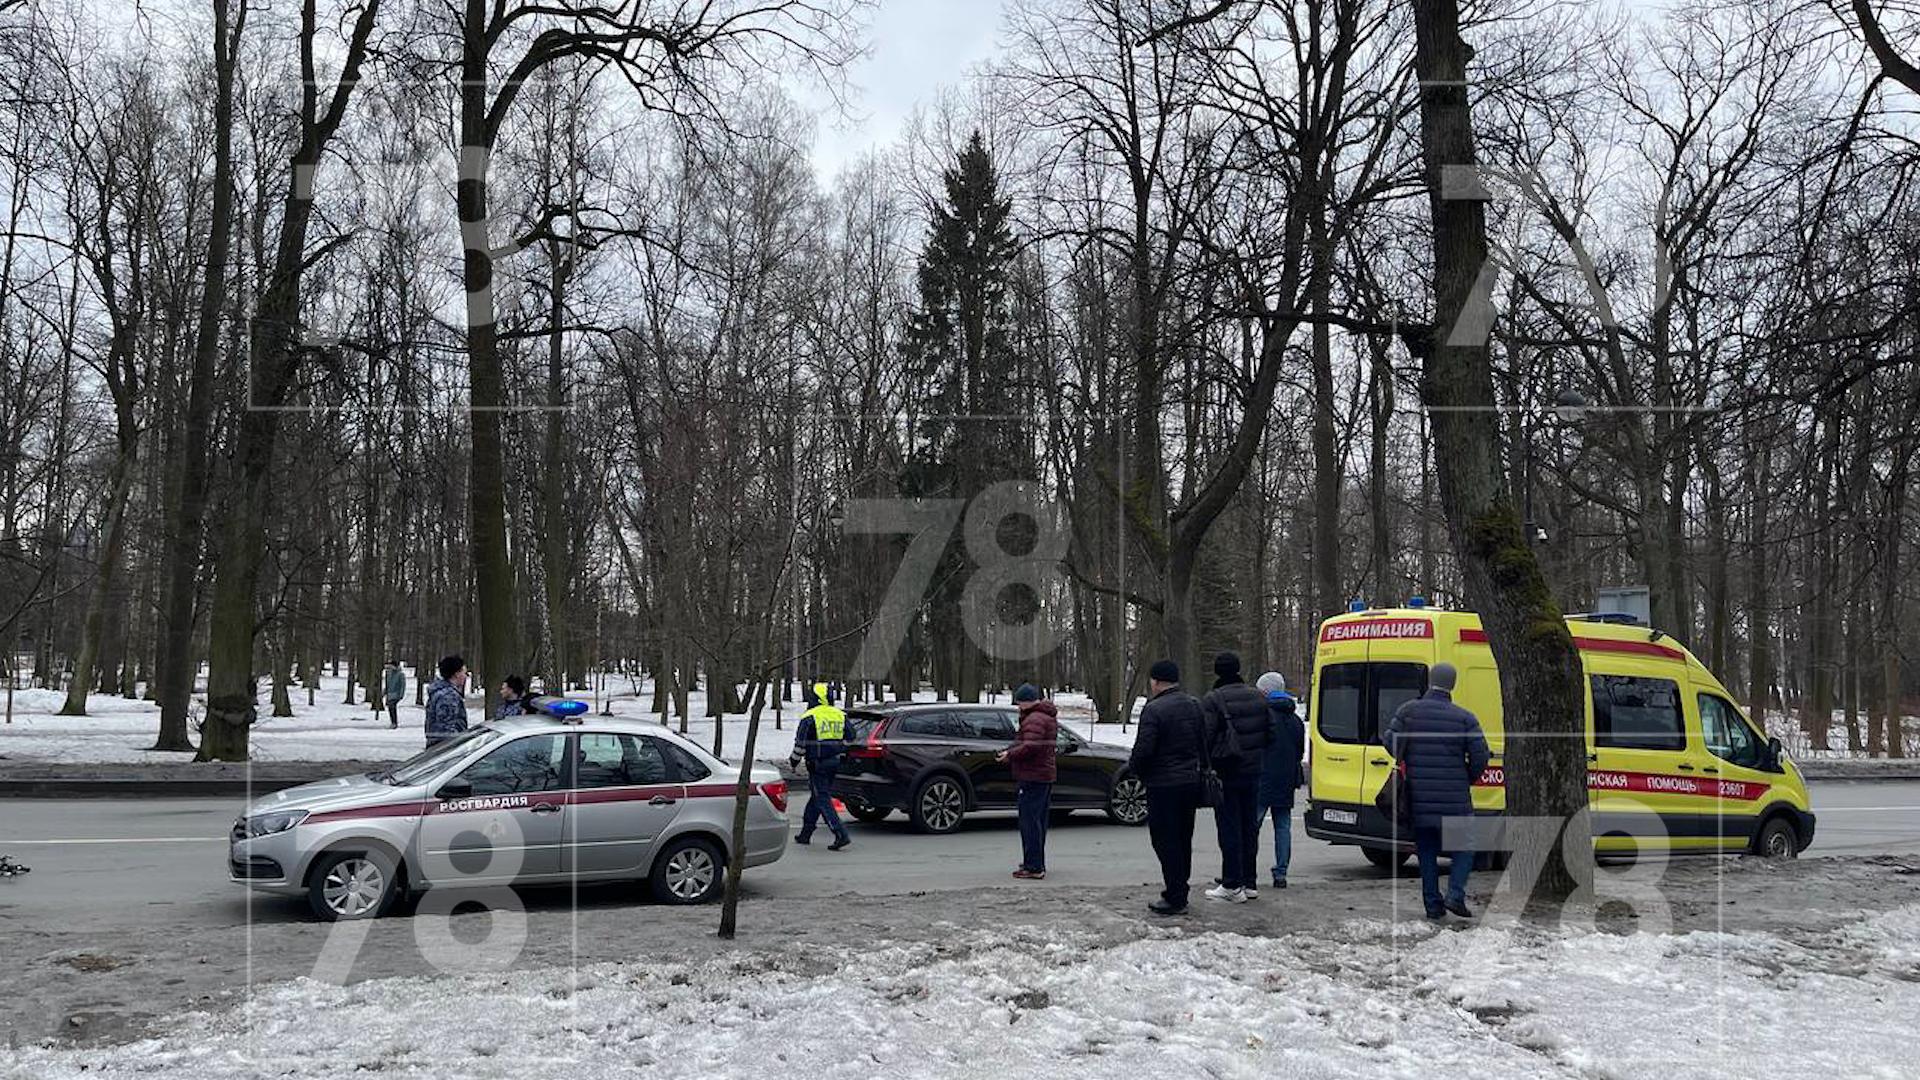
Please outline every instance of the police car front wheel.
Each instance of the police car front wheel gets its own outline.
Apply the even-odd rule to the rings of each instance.
[[[388,910],[400,890],[399,873],[394,860],[377,848],[363,851],[340,851],[327,854],[316,863],[309,877],[309,902],[316,915],[325,921],[346,921],[377,918]]]

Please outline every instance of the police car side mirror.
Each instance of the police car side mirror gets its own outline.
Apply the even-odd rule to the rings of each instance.
[[[436,794],[439,799],[453,799],[471,797],[473,788],[471,781],[461,777],[455,777],[442,784]]]

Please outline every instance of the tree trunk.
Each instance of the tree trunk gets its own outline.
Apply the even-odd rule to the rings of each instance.
[[[1470,600],[1480,614],[1501,674],[1506,737],[1504,758],[1509,822],[1537,818],[1551,826],[1529,850],[1516,851],[1516,860],[1534,873],[1536,894],[1564,900],[1587,875],[1575,871],[1592,857],[1585,812],[1588,806],[1581,668],[1570,634],[1526,540],[1502,473],[1487,334],[1486,298],[1474,296],[1479,276],[1489,264],[1484,202],[1475,197],[1449,198],[1450,170],[1476,170],[1467,70],[1468,48],[1460,36],[1458,0],[1417,0],[1414,6],[1423,162],[1433,224],[1435,324],[1423,343],[1423,394],[1431,410],[1441,502]]]
[[[83,625],[82,638],[75,660],[66,700],[58,715],[86,716],[87,697],[98,683],[101,651],[106,618],[126,540],[128,511],[137,456],[138,431],[123,430],[120,435],[120,446],[111,473],[104,537],[96,579],[90,592]]]
[[[471,420],[469,485],[472,577],[477,586],[479,644],[477,673],[485,686],[494,684],[515,669],[520,650],[514,614],[515,584],[508,544],[501,412],[506,405],[504,373],[498,346],[489,214],[489,160],[495,136],[488,126],[490,25],[492,4],[487,0],[466,0],[462,34],[459,141],[460,157],[456,199],[464,253],[461,272],[465,289]]]

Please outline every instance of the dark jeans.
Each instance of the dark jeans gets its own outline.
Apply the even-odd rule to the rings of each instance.
[[[1270,810],[1274,826],[1273,846],[1274,856],[1273,879],[1276,884],[1286,880],[1291,856],[1291,806],[1273,805]]]
[[[1166,787],[1148,787],[1147,792],[1147,821],[1152,847],[1160,864],[1163,877],[1162,897],[1170,905],[1183,908],[1188,902],[1192,855],[1192,837],[1199,798],[1197,784]]]
[[[1421,877],[1423,903],[1428,914],[1435,914],[1442,910],[1442,896],[1439,888],[1437,860],[1441,853],[1442,830],[1440,826],[1423,827],[1418,825],[1412,830]],[[1464,893],[1474,861],[1474,852],[1469,848],[1446,852],[1450,860],[1447,899],[1464,903]]]
[[[1032,871],[1046,870],[1045,845],[1049,823],[1052,782],[1021,781],[1017,786],[1017,802],[1022,848],[1021,868]]]
[[[386,699],[390,720],[390,726],[397,727],[398,722],[397,709],[400,698],[390,697]]]
[[[836,839],[848,839],[848,832],[834,808],[831,787],[837,768],[823,766],[810,766],[808,777],[809,798],[803,811],[802,828],[799,834],[800,840],[809,840],[818,820],[823,820]]]
[[[1215,808],[1216,831],[1222,857],[1221,883],[1227,888],[1257,888],[1256,860],[1261,814],[1258,798],[1260,773],[1256,771],[1222,774],[1223,798],[1221,806]]]

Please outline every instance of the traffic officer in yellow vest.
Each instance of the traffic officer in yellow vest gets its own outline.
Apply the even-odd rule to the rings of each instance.
[[[797,844],[808,845],[817,821],[823,819],[835,838],[828,850],[839,851],[850,845],[850,836],[833,805],[832,785],[844,751],[845,713],[830,702],[827,683],[817,681],[803,692],[809,708],[803,713],[796,731],[794,749],[789,765],[797,768],[803,759],[808,767],[809,798],[803,813],[802,828],[796,839]]]

